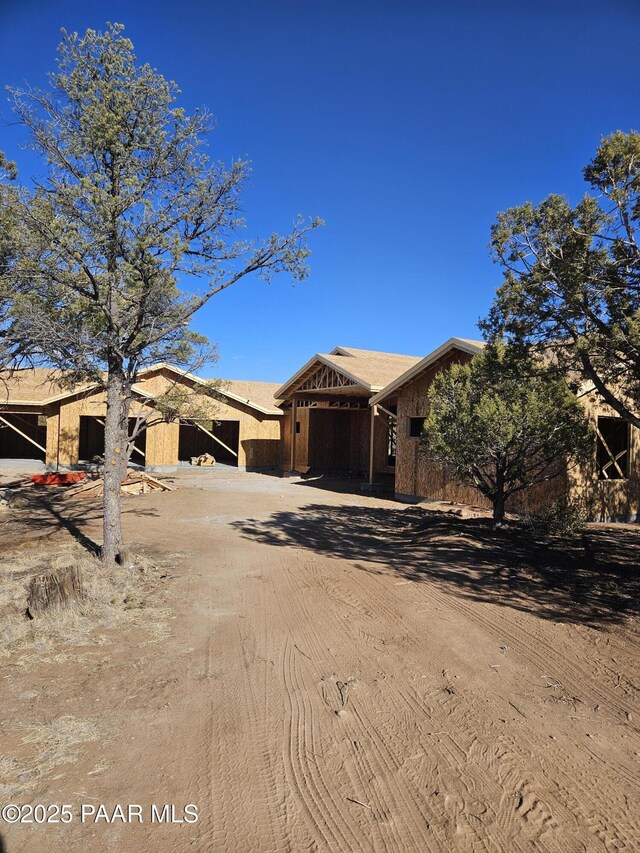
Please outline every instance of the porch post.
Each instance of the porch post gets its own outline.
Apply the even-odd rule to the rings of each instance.
[[[292,402],[291,415],[291,449],[290,470],[291,472],[295,471],[296,459],[296,442],[297,432],[296,428],[297,422],[297,402],[294,397]]]
[[[374,452],[375,444],[374,440],[375,434],[375,421],[377,414],[377,405],[374,404],[371,408],[370,427],[369,469],[369,483],[371,486],[374,482]]]

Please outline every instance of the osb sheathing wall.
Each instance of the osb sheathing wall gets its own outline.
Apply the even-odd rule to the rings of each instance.
[[[630,426],[629,463],[629,478],[625,480],[599,480],[598,475],[596,457],[596,448],[586,464],[571,468],[568,473],[568,479],[570,494],[583,500],[595,521],[619,520],[624,521],[640,521],[640,436],[637,428]],[[617,413],[592,393],[580,398],[595,429],[598,417],[618,417]]]
[[[194,388],[193,405],[213,419],[239,421],[238,465],[242,467],[272,467],[278,464],[280,451],[281,417],[262,414],[256,410],[239,402],[214,399],[199,393]],[[47,416],[47,465],[74,466],[79,461],[79,432],[81,416],[93,416],[104,419],[106,411],[106,396],[103,391],[70,399],[60,405],[58,411],[52,410]],[[149,467],[178,465],[179,422],[157,423],[147,429],[145,463]],[[172,374],[164,375],[160,372],[145,380],[143,387],[151,395],[160,394],[175,382]],[[134,397],[131,406],[131,417],[136,417],[142,409],[147,412],[152,403],[147,406]]]
[[[308,463],[312,469],[322,471],[364,471],[368,468],[369,450],[369,425],[370,415],[368,410],[322,408],[318,407],[309,411],[309,448]]]
[[[305,470],[309,467],[308,456],[309,418],[310,409],[305,407],[296,407],[296,419],[299,425],[299,431],[296,435],[296,454],[294,470]],[[292,410],[288,408],[282,421],[282,437],[280,455],[280,467],[284,470],[289,470],[291,466],[291,430]]]
[[[387,415],[379,412],[375,418],[374,423],[374,474],[395,474],[395,466],[388,465],[388,446],[389,420]],[[367,429],[371,429],[370,422]],[[367,458],[367,471],[369,463]]]
[[[519,512],[535,512],[549,507],[553,500],[562,495],[581,499],[593,520],[640,520],[640,435],[636,427],[630,426],[629,477],[625,480],[598,480],[595,438],[592,453],[587,463],[580,466],[572,465],[561,467],[559,475],[550,481],[520,492],[511,497],[507,504],[508,509]],[[435,374],[455,363],[467,361],[470,357],[458,352],[444,357],[427,372],[400,391],[397,402],[398,410],[397,447],[395,491],[399,497],[422,497],[488,506],[488,502],[476,489],[460,484],[445,467],[431,462],[418,452],[419,439],[409,437],[408,417],[425,417],[427,413],[427,393]],[[580,398],[595,431],[598,416],[617,417],[616,412],[604,403],[594,392]]]
[[[92,416],[104,420],[106,412],[106,393],[97,392],[63,401],[47,418],[47,465],[73,466],[79,462],[80,416]],[[152,461],[155,452],[162,453],[167,443],[166,436],[177,429],[178,424],[161,424],[148,429],[146,464],[164,464]],[[131,416],[136,417],[142,408],[137,401],[132,401]]]
[[[222,398],[212,398],[205,394],[198,393],[198,386],[184,379],[181,383],[189,386],[195,392],[189,403],[215,420],[228,420],[239,421],[238,465],[242,467],[257,468],[277,467],[280,460],[280,446],[283,416],[264,414],[251,407],[239,402]],[[157,395],[165,392],[176,383],[175,375],[165,369],[146,377],[141,387],[151,395]],[[178,441],[176,437],[174,446],[167,443],[162,453],[163,461],[146,462],[155,465],[171,465],[177,463]],[[154,428],[150,429],[147,439],[147,452],[149,455],[149,439]],[[173,461],[168,459],[173,454]]]
[[[397,400],[397,426],[395,480],[395,491],[398,496],[428,497],[440,500],[448,500],[464,503],[479,503],[484,501],[476,490],[466,487],[455,481],[444,467],[431,462],[419,453],[420,440],[409,436],[409,417],[427,417],[427,394],[434,377],[438,372],[448,369],[452,364],[469,361],[471,357],[459,352],[454,352],[446,355],[432,366],[423,374],[400,390]]]

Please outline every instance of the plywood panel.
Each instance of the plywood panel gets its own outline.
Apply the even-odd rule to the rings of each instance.
[[[145,460],[147,466],[173,466],[178,464],[179,428],[178,421],[169,423],[162,422],[149,427],[146,434],[146,452]]]
[[[297,407],[296,419],[299,425],[299,429],[296,440],[296,470],[306,470],[309,466],[309,445],[310,423],[310,415],[311,409]]]
[[[475,489],[469,489],[456,482],[443,467],[432,462],[419,453],[420,438],[412,438],[409,434],[409,419],[415,417],[425,417],[427,413],[427,393],[435,375],[453,364],[468,361],[470,357],[458,352],[449,354],[440,360],[421,376],[401,390],[397,400],[397,440],[395,482],[395,492],[400,495],[430,497],[441,500],[452,500],[476,504],[481,498]]]
[[[46,451],[46,462],[47,466],[55,467],[58,463],[58,433],[60,420],[58,412],[47,415]]]
[[[261,420],[245,420],[240,422],[240,430],[239,465],[245,465],[250,468],[267,468],[278,467],[280,462],[281,446],[281,435],[283,427],[283,418],[268,418]]]
[[[395,473],[395,467],[388,464],[388,438],[389,420],[388,416],[383,413],[379,413],[375,418],[374,427],[374,471],[376,474],[391,473]]]
[[[312,470],[323,471],[364,471],[368,470],[370,414],[368,410],[322,408],[307,409],[309,419],[308,444],[308,464]]]
[[[568,481],[570,493],[584,500],[591,507],[594,520],[639,520],[640,512],[640,433],[636,427],[630,425],[629,476],[627,480],[599,480],[596,459],[595,445],[590,459],[583,465],[571,468],[568,473]],[[617,413],[594,394],[583,396],[582,401],[595,429],[598,417],[617,417]]]

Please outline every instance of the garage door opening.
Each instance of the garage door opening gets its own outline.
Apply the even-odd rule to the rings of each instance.
[[[45,461],[46,453],[46,417],[33,414],[21,414],[1,412],[0,417],[0,458],[7,459],[20,459]]]
[[[179,431],[179,461],[184,462],[190,462],[192,458],[207,453],[211,454],[219,462],[230,465],[237,466],[238,462],[239,430],[239,421],[222,420],[224,421],[199,421],[197,424],[193,422],[181,421]]]
[[[104,455],[104,422],[102,418],[87,416],[80,416],[79,445],[79,460],[83,462],[94,462],[101,461]],[[146,430],[136,437],[135,448],[130,457],[130,463],[145,465],[146,435]],[[129,418],[129,433],[131,434],[136,422],[136,418]]]

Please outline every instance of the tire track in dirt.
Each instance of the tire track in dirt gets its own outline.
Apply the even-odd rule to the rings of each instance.
[[[594,782],[591,768],[576,775],[577,769],[571,757],[567,755],[561,777],[571,782],[571,789],[557,781],[551,784],[568,804],[573,801],[574,807],[565,817],[570,819],[582,811],[586,819],[590,819],[591,815],[580,808],[580,802],[593,802],[594,793],[602,802],[601,815],[608,814],[613,824],[618,823],[632,827],[632,832],[628,834],[628,842],[638,845],[638,822],[632,818],[628,808],[623,811],[614,808],[616,788],[620,780],[613,778],[604,785],[601,778],[598,790],[594,792]],[[610,758],[607,764],[600,756],[599,761],[609,773],[614,772],[637,785],[637,777],[635,773],[629,774],[627,767]],[[488,627],[496,638],[503,638],[506,632],[502,628],[498,630],[484,619],[474,619],[475,614],[469,613],[470,607],[463,607],[471,623],[480,621],[485,631]],[[534,740],[527,737],[524,731],[519,742],[529,748],[531,756],[535,755],[536,748]],[[548,768],[541,767],[538,772],[542,778],[548,777]],[[581,796],[577,800],[573,795],[575,787],[581,788]],[[512,640],[521,635],[508,633]],[[386,589],[387,598],[393,593]],[[518,784],[525,782],[527,778],[519,780]],[[580,752],[577,743],[575,752]],[[557,754],[553,759],[558,760]]]
[[[465,789],[460,793],[459,799],[462,804],[460,811],[464,812],[464,804],[469,796],[469,790],[465,783],[466,770],[465,765],[466,752],[456,743],[454,747],[458,754],[454,755],[451,750],[447,750],[448,755],[439,755],[438,763],[450,767],[449,779],[456,779],[456,787]],[[398,700],[397,712],[390,717],[391,723],[386,734],[389,742],[397,741],[396,733],[402,713],[402,703],[407,702],[407,698],[399,692],[390,684],[387,689]],[[390,606],[382,604],[380,608],[385,611],[387,622],[392,625],[399,620],[399,616]],[[373,616],[374,610],[379,601],[385,602],[383,597],[360,609],[364,613],[368,613]],[[433,742],[429,743],[419,739],[418,743],[422,748],[425,755],[430,748],[433,753]],[[405,754],[407,742],[398,742],[394,752],[399,755]],[[341,597],[337,591],[338,587],[335,583],[332,588],[332,598],[339,601]],[[461,841],[461,836],[464,832],[459,823],[456,828],[457,842]],[[415,780],[418,788],[424,788],[424,778]],[[397,669],[397,661],[391,659],[389,669]],[[351,636],[349,646],[358,640],[357,636]],[[349,605],[354,606],[355,597],[352,593]],[[469,835],[474,836],[473,828],[466,828]],[[442,849],[446,849],[446,841],[442,838]],[[360,628],[360,634],[368,634]],[[456,796],[448,799],[456,799]],[[339,623],[342,628],[344,624]]]
[[[528,663],[536,665],[542,673],[549,674],[560,682],[575,696],[588,690],[590,694],[589,703],[611,713],[614,722],[623,722],[634,709],[632,701],[624,699],[618,700],[615,695],[594,683],[593,676],[565,654],[559,651],[538,632],[533,634],[504,615],[503,608],[491,606],[491,616],[485,616],[482,611],[490,606],[480,603],[471,606],[463,600],[438,591],[430,586],[426,591],[423,583],[410,585],[419,597],[415,600],[403,602],[405,607],[410,603],[419,606],[436,601],[453,615],[463,614],[468,621],[480,628],[499,645],[507,639],[510,643],[510,648],[520,653]],[[394,589],[389,587],[390,574],[384,576],[368,575],[371,582],[362,588],[363,595],[376,597],[383,595],[388,599],[396,596]],[[389,606],[385,606],[385,615],[389,616],[391,612]],[[532,685],[540,688],[545,685]],[[640,774],[636,780],[640,783]]]
[[[595,704],[605,692],[586,665],[565,659],[564,652],[518,612],[450,595],[427,582],[400,581],[393,570],[366,572],[341,560],[300,550],[254,543],[234,604],[236,637],[224,656],[227,662],[237,657],[250,684],[238,687],[229,672],[229,689],[251,707],[213,710],[224,717],[218,728],[236,727],[232,743],[247,739],[221,774],[233,780],[227,799],[227,833],[219,833],[207,851],[317,850],[323,853],[422,853],[426,851],[551,851],[640,849],[640,834],[630,806],[616,789],[636,782],[595,744],[589,750],[575,738],[551,745],[541,723],[560,718],[565,705],[544,705],[528,675],[522,697],[528,720],[520,718],[506,700],[521,704],[512,684],[492,673],[484,689],[478,674],[479,656],[465,652],[475,642],[487,649],[509,646],[509,663],[559,680],[570,694]],[[612,721],[619,722],[621,708],[634,706],[623,696],[600,706]],[[251,828],[243,825],[247,811],[238,816],[240,801],[272,803],[267,813],[251,807]],[[454,630],[469,636],[452,651],[447,643]],[[345,706],[341,690],[355,677]],[[444,674],[452,659],[457,670]],[[256,566],[260,576],[245,574]]]
[[[214,722],[211,742],[214,808],[210,850],[217,851],[251,850],[260,853],[295,850],[289,837],[282,778],[269,747],[270,704],[267,685],[273,665],[258,653],[257,625],[245,628],[244,613],[262,612],[265,607],[263,583],[252,581],[248,593],[246,586],[238,591],[234,599],[234,614],[229,616],[223,643],[230,652],[225,658],[235,664],[223,670],[214,683],[216,701],[210,712]]]
[[[464,765],[467,758],[467,751],[455,743],[455,748],[459,754],[457,758],[453,758],[450,750],[448,762],[452,769],[452,775],[455,776],[460,784],[460,780],[464,780],[466,772]],[[393,737],[393,731],[397,726],[397,717],[393,717],[393,722],[392,731],[389,737]],[[334,585],[332,592],[332,598],[339,600],[339,596]],[[361,611],[371,614],[372,610],[366,605]],[[360,634],[369,637],[372,635],[360,628]],[[352,606],[354,605],[354,596],[352,594],[348,603]],[[428,746],[423,740],[422,744],[426,754]],[[390,615],[394,612],[387,606],[387,614]],[[400,697],[411,704],[405,695]],[[352,637],[351,641],[357,641],[357,637]],[[464,796],[467,796],[467,791],[461,800],[464,804]],[[470,816],[479,819],[474,814]],[[421,709],[422,714],[425,709]],[[447,713],[451,713],[450,709]]]
[[[317,755],[314,733],[316,729],[312,703],[308,699],[303,681],[300,677],[291,641],[287,639],[282,657],[282,682],[288,706],[286,733],[286,741],[283,745],[284,762],[292,788],[305,811],[309,823],[321,837],[328,851],[363,851],[362,841],[353,830],[342,807],[332,791],[332,782],[325,778],[319,761],[309,759],[309,755]]]
[[[441,814],[443,820],[452,820],[454,827],[453,836],[458,843],[468,843],[476,849],[484,849],[484,843],[477,838],[471,820],[486,823],[476,812],[482,812],[487,804],[480,801],[479,792],[486,798],[499,804],[503,791],[494,768],[490,765],[480,768],[472,753],[473,747],[477,742],[471,731],[469,718],[471,714],[477,724],[486,728],[488,721],[478,720],[478,707],[466,707],[459,696],[441,692],[442,698],[427,710],[421,706],[417,694],[412,698],[408,685],[403,688],[392,683],[389,688],[399,701],[413,709],[416,719],[426,715],[431,728],[438,729],[445,725],[449,730],[437,740],[437,746],[421,737],[416,740],[426,752],[438,753],[436,777],[444,790],[450,789],[453,793],[446,793],[440,800],[444,805]],[[514,843],[518,833],[515,821],[507,822],[504,835],[499,818],[491,828],[492,844],[502,844],[502,849],[521,849]],[[391,730],[388,734],[390,741],[399,724],[397,715],[391,722]],[[541,826],[541,832],[552,825],[550,813],[547,817],[547,826]],[[424,779],[415,774],[416,785],[424,785]],[[505,812],[500,810],[500,817],[504,817]],[[394,667],[394,662],[390,660],[390,667]],[[465,737],[469,743],[462,743]]]
[[[458,613],[462,613],[471,622],[481,627],[491,636],[498,640],[508,639],[514,648],[524,653],[528,660],[538,666],[542,673],[549,673],[563,682],[576,695],[588,689],[596,701],[592,704],[599,704],[621,719],[632,709],[627,701],[618,701],[616,696],[595,684],[590,673],[578,664],[559,651],[538,632],[534,635],[525,628],[519,627],[518,618],[507,618],[502,608],[477,602],[472,606],[459,597],[453,598],[430,587],[427,594],[431,598],[439,601]],[[485,616],[483,610],[491,608],[491,616]],[[415,584],[416,590],[421,591],[421,584]]]
[[[428,832],[430,820],[426,813],[426,803],[421,795],[410,788],[400,771],[400,765],[389,749],[375,734],[375,721],[362,713],[355,714],[352,707],[339,717],[339,692],[335,691],[336,708],[325,710],[325,730],[329,721],[347,731],[328,732],[330,738],[349,745],[348,756],[356,790],[368,791],[372,778],[383,778],[389,782],[377,799],[377,812],[383,815],[392,814],[394,823],[392,835],[387,840],[379,829],[372,841],[374,846],[366,845],[365,850],[390,850],[424,851],[432,849]],[[317,626],[318,609],[314,614],[307,612],[298,592],[290,582],[291,572],[280,566],[278,580],[286,588],[279,590],[278,601],[287,603],[286,613],[281,602],[280,610],[292,638],[297,637],[296,645],[305,658],[297,663],[306,672],[309,692],[311,684],[316,683],[317,695],[322,696],[322,680],[318,691],[318,664],[327,660],[336,672],[356,671],[359,667],[348,652],[350,646],[340,641],[345,629],[331,604],[326,606],[322,615],[325,632],[321,633]],[[328,635],[334,644],[346,651],[345,660],[338,658],[326,642]],[[359,768],[364,768],[370,775],[365,779],[357,773]],[[352,790],[342,794],[343,801],[347,802],[347,795],[356,798]],[[357,756],[353,751],[355,742],[363,747]],[[363,764],[363,752],[367,753],[368,767]],[[347,777],[349,770],[343,765],[342,769]],[[374,811],[367,801],[366,809]],[[299,689],[304,690],[304,684],[298,683]]]
[[[556,782],[548,780],[548,784],[543,783],[544,788],[556,789],[555,801],[553,809],[545,802],[545,797],[536,794],[527,777],[526,766],[530,761],[530,757],[535,754],[535,746],[532,740],[528,745],[526,735],[520,743],[520,751],[523,755],[519,762],[522,766],[522,772],[516,773],[512,783],[513,796],[517,799],[520,804],[515,810],[511,809],[528,827],[533,827],[533,834],[538,836],[537,841],[538,848],[543,846],[540,835],[552,832],[557,828],[560,819],[564,826],[571,823],[575,823],[575,812],[566,806],[574,799],[569,790]],[[583,796],[579,798],[588,802],[593,796],[593,780],[589,774],[585,778],[584,786],[580,784]],[[393,611],[388,602],[393,595],[387,587],[384,591],[386,602],[384,609],[388,624]],[[375,608],[369,600],[360,609],[362,614],[375,614]],[[611,767],[611,761],[607,769],[616,771],[629,778],[632,783],[636,779],[624,772],[626,768],[619,766]],[[567,766],[565,770],[567,779],[572,779],[576,784],[575,771],[571,766]],[[332,588],[332,598],[337,601],[341,598],[339,588],[334,584]],[[623,822],[629,823],[629,812],[625,812],[611,817],[618,817]],[[374,594],[370,588],[360,591],[376,600],[380,600],[380,596]],[[504,764],[504,757],[508,755],[513,756],[519,755],[512,749],[507,749],[502,754]],[[538,767],[538,773],[543,780],[548,774],[544,767]],[[352,590],[348,597],[348,603],[353,609],[355,598]],[[504,637],[505,632],[504,628],[494,632],[494,636]],[[521,635],[508,632],[511,642]],[[486,629],[487,624],[486,620],[474,620],[482,622],[481,627]],[[464,730],[466,720],[462,718],[460,728]],[[610,808],[612,804],[611,798],[604,796]],[[474,707],[473,714],[477,722],[478,711]],[[357,642],[358,637],[354,634],[351,638],[353,642]],[[472,623],[475,614],[471,613],[469,616]],[[530,645],[526,643],[521,644],[530,650]],[[360,635],[368,633],[361,628]],[[529,749],[522,750],[522,747],[529,745]],[[606,814],[606,806],[603,802],[603,810]],[[441,603],[450,603],[441,598]],[[506,825],[507,831],[514,828]],[[634,832],[629,838],[637,837]],[[495,768],[491,774],[495,777]],[[514,775],[508,771],[507,776]],[[562,800],[568,804],[563,806]],[[556,799],[561,796],[561,802]],[[399,618],[396,613],[395,619]]]

